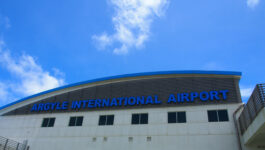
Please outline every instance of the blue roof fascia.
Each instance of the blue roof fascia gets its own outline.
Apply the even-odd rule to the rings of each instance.
[[[52,89],[42,92],[26,97],[16,101],[0,107],[0,111],[1,110],[12,105],[19,103],[28,99],[30,99],[39,96],[56,91],[67,88],[81,85],[96,82],[110,80],[122,78],[133,77],[143,76],[160,75],[180,74],[192,74],[217,75],[230,75],[241,76],[242,74],[241,72],[229,71],[207,71],[197,70],[193,70],[191,71],[166,71],[148,72],[136,73],[119,75],[106,77],[89,80],[63,86]]]

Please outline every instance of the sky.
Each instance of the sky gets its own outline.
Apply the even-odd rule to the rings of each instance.
[[[265,53],[265,2],[261,0],[226,0],[218,1],[206,0],[194,1],[188,0],[184,1],[170,0],[108,0],[94,1],[80,0],[76,1],[68,0],[24,0],[0,0],[0,107],[14,101],[46,90],[65,85],[78,82],[102,77],[132,73],[156,71],[181,70],[204,70],[237,71],[242,72],[240,84],[242,99],[246,102],[256,84],[265,82],[265,63],[264,59]]]

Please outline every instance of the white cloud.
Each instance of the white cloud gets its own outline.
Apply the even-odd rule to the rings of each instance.
[[[60,71],[60,70],[56,68],[52,68],[53,71],[55,76],[63,78],[65,78],[65,73]]]
[[[5,26],[3,27],[7,29],[11,27],[10,20],[9,18],[0,14],[0,26]]]
[[[240,85],[240,91],[242,99],[243,102],[246,103],[247,103],[247,102],[253,91],[255,87],[256,86],[248,86]]]
[[[26,96],[50,89],[60,86],[64,84],[64,78],[60,76],[61,72],[57,69],[54,70],[55,74],[56,75],[51,75],[50,72],[43,70],[43,69],[40,65],[36,63],[35,59],[32,56],[25,54],[16,57],[12,56],[8,50],[3,48],[4,46],[4,42],[0,40],[0,53],[0,64],[12,75],[9,77],[13,77],[15,78],[10,81],[1,81],[0,84],[0,103],[2,100],[2,103],[6,99],[10,99],[10,95],[12,98],[12,95]]]
[[[221,65],[215,62],[209,62],[202,66],[202,69],[207,70],[226,70],[224,69],[226,68]]]
[[[240,90],[242,98],[247,98],[251,96],[253,89],[254,88],[241,88]]]
[[[0,53],[2,50],[2,48],[5,43],[4,42],[1,38],[0,41]]]
[[[4,83],[0,82],[0,95],[1,99],[6,100],[8,95],[8,90]]]
[[[104,33],[100,35],[95,35],[91,37],[97,41],[100,49],[104,49],[106,46],[110,46],[115,42],[120,43],[120,47],[115,47],[113,51],[116,54],[127,54],[130,48],[135,47],[133,48],[138,48],[142,47],[145,41],[148,40],[150,33],[150,26],[155,16],[160,17],[165,10],[169,0],[109,0],[114,7],[116,13],[112,18],[113,23],[115,32],[111,35]]]
[[[101,49],[105,49],[106,46],[111,45],[112,41],[112,38],[110,37],[105,33],[104,33],[100,36],[95,36],[97,35],[92,36],[93,39],[97,41],[99,41],[98,44],[98,48]]]
[[[247,0],[247,6],[251,8],[254,8],[259,4],[260,0]]]

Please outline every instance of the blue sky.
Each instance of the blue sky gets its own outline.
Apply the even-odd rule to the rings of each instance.
[[[265,83],[264,57],[265,53],[265,2],[258,0],[224,0],[220,1],[204,0],[199,1],[153,0],[111,0],[93,1],[81,0],[77,1],[63,0],[52,1],[42,0],[35,1],[31,0],[19,1],[0,0],[0,106],[30,95],[52,88],[81,81],[107,76],[140,72],[174,70],[212,70],[239,71],[243,73],[240,83],[243,99],[247,99],[256,83]]]

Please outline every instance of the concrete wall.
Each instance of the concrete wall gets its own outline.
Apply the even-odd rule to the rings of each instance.
[[[195,106],[175,107],[153,108],[139,109],[117,110],[85,112],[78,112],[27,115],[7,116],[0,116],[0,136],[2,136],[22,142],[22,141],[27,139],[31,150],[56,150],[60,149],[65,150],[72,149],[81,150],[85,149],[98,150],[106,149],[121,150],[131,150],[135,149],[139,150],[143,149],[162,150],[174,150],[178,149],[193,150],[195,149],[200,150],[233,150],[238,149],[234,123],[233,122],[233,113],[240,104],[221,104],[217,105],[209,105]],[[227,109],[229,114],[229,122],[208,122],[207,110],[214,110],[216,109]],[[167,124],[167,111],[186,111],[187,123]],[[131,125],[131,113],[149,113],[148,124],[146,125]],[[104,115],[107,114],[114,114],[115,116],[113,126],[98,126],[99,115]],[[84,116],[83,126],[79,127],[68,127],[69,120],[70,116]],[[42,128],[41,124],[44,117],[56,117],[55,123],[54,127],[46,128]],[[129,141],[129,137],[133,137],[133,141]],[[147,141],[147,137],[151,137],[151,141]],[[92,140],[96,138],[96,142]]]
[[[263,108],[257,115],[256,117],[247,129],[241,138],[241,142],[244,148],[244,150],[256,150],[265,149],[265,108]]]

